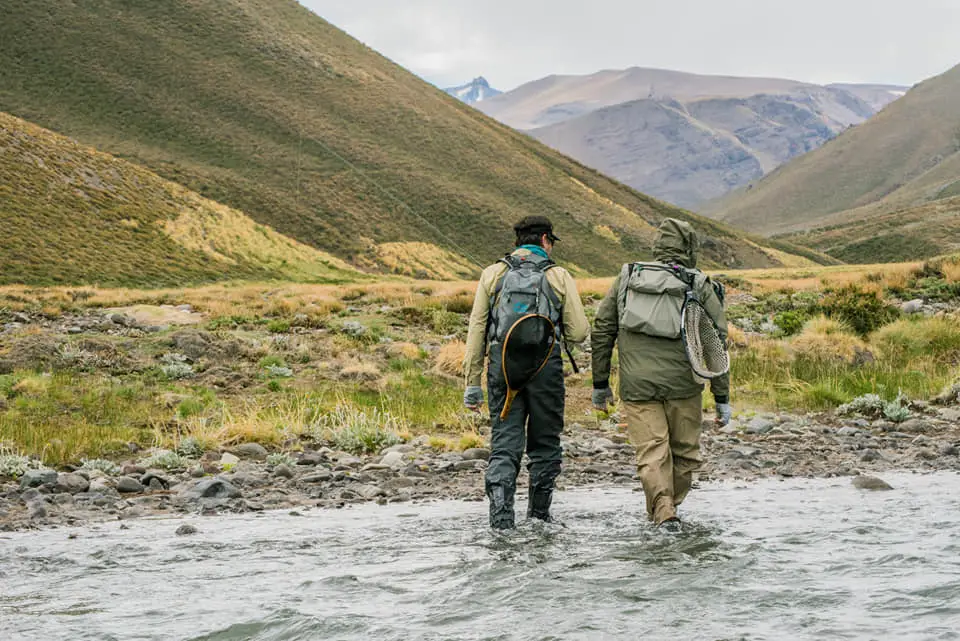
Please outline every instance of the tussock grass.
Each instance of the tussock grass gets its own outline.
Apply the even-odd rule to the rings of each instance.
[[[457,377],[462,377],[464,373],[464,360],[466,352],[466,344],[462,341],[457,340],[446,343],[438,350],[435,362],[436,369],[446,375]]]

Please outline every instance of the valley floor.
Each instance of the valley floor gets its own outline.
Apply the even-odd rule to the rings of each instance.
[[[391,502],[455,498],[482,501],[489,421],[463,410],[460,373],[466,317],[472,302],[471,283],[394,282],[343,287],[278,284],[230,284],[171,291],[0,288],[0,529],[20,529],[157,515],[338,507],[364,501]],[[735,421],[723,429],[704,421],[702,480],[749,479],[770,476],[852,476],[896,470],[960,470],[960,388],[956,384],[960,350],[960,271],[951,259],[920,264],[738,272],[715,275],[728,284]],[[598,416],[590,407],[590,371],[569,375],[563,488],[597,484],[638,486],[632,451],[616,415]],[[581,281],[581,293],[591,314],[611,281]],[[581,368],[589,370],[589,350],[577,352]]]

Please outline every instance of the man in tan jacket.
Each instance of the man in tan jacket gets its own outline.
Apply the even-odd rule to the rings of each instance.
[[[548,257],[557,239],[548,218],[530,215],[515,225],[517,248],[504,259],[485,269],[480,278],[470,319],[464,367],[466,387],[463,404],[477,412],[484,401],[481,382],[485,356],[490,355],[487,382],[492,427],[490,460],[485,479],[485,489],[490,502],[490,525],[498,530],[515,527],[514,496],[525,443],[530,477],[527,517],[549,521],[554,484],[561,471],[562,450],[560,440],[564,419],[565,388],[560,338],[574,344],[584,341],[590,328],[574,280],[566,270],[555,265]],[[503,372],[502,353],[506,318],[513,311],[527,312],[503,307],[511,298],[509,289],[514,282],[532,283],[542,288],[543,296],[536,299],[557,329],[557,340],[545,366],[517,396],[505,420],[499,419],[506,399],[507,387]],[[520,279],[509,278],[516,271]]]

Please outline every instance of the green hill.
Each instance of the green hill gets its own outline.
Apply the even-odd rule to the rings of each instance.
[[[44,285],[84,283],[131,286],[159,286],[182,285],[226,279],[289,279],[327,283],[357,280],[363,276],[338,259],[283,236],[232,209],[202,197],[147,170],[0,112],[0,255],[0,284],[21,283]]]
[[[843,225],[869,227],[871,218],[914,207],[920,207],[960,193],[960,65],[920,84],[865,123],[850,129],[817,150],[791,161],[755,184],[703,209],[724,221],[742,228],[772,234]],[[918,226],[913,231],[927,237]],[[929,238],[931,249],[938,242]]]
[[[557,258],[575,268],[597,274],[613,272],[624,259],[646,256],[655,226],[665,215],[689,219],[706,235],[706,262],[729,267],[779,265],[784,256],[726,227],[670,207],[627,188],[490,119],[422,81],[291,0],[85,0],[7,0],[0,5],[0,109],[140,165],[203,196],[232,207],[288,237],[343,258],[360,267],[420,275],[464,275],[470,256],[483,263],[499,256],[512,240],[511,224],[524,214],[550,214],[564,239]],[[56,279],[85,277],[82,271],[57,273]],[[204,272],[200,264],[185,271],[198,276]],[[403,256],[414,256],[415,270]],[[14,215],[36,216],[32,209]]]

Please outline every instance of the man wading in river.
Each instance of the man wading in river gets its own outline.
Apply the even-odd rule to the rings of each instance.
[[[477,412],[483,403],[481,381],[485,354],[489,352],[488,391],[492,426],[490,459],[485,478],[485,487],[489,502],[491,528],[512,529],[515,523],[514,498],[525,442],[530,478],[527,517],[549,521],[554,483],[561,471],[562,450],[560,440],[564,419],[565,387],[560,339],[576,344],[585,340],[589,327],[574,280],[568,272],[551,261],[549,255],[556,241],[551,222],[543,216],[529,216],[515,225],[517,249],[502,260],[484,269],[479,282],[470,319],[464,363],[466,387],[464,405]],[[508,389],[502,359],[504,343],[513,323],[521,316],[535,312],[547,317],[556,329],[556,338],[541,370],[519,391],[503,421],[500,416],[506,402]],[[530,296],[536,301],[531,307],[521,301]]]
[[[660,226],[654,246],[655,262],[626,264],[599,307],[592,335],[593,405],[604,412],[613,397],[609,382],[614,344],[618,344],[620,397],[629,435],[637,453],[638,471],[645,493],[648,516],[654,523],[674,528],[680,525],[676,510],[690,490],[693,473],[700,465],[699,437],[701,428],[703,383],[695,378],[681,338],[681,309],[687,289],[691,287],[716,325],[721,339],[725,341],[727,329],[723,307],[723,288],[696,269],[698,246],[697,235],[689,224],[668,218]],[[716,421],[725,426],[731,417],[728,374],[710,380],[716,404]]]

